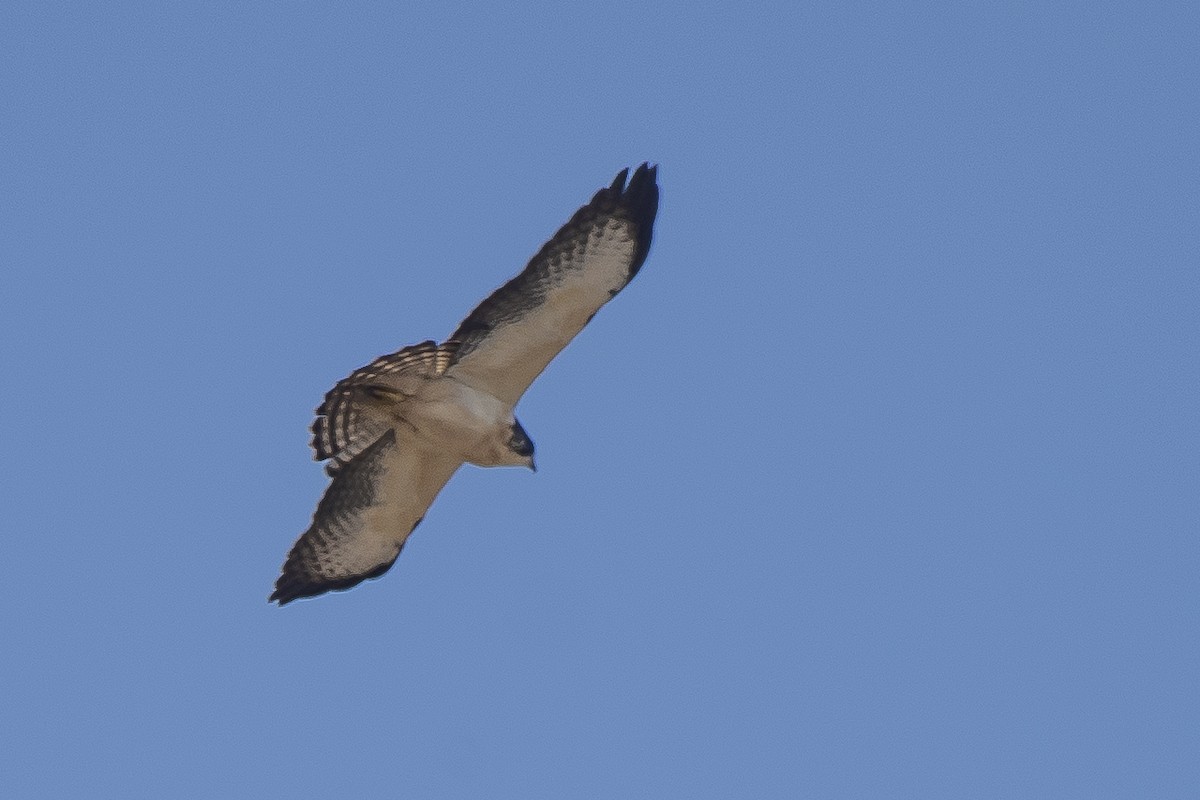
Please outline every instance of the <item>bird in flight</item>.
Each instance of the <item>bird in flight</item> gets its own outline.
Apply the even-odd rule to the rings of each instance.
[[[659,197],[655,167],[644,163],[629,177],[627,168],[589,201],[542,247],[523,270],[478,305],[445,342],[426,341],[380,357],[337,383],[319,406],[312,426],[314,459],[323,461],[331,481],[316,509],[311,526],[292,546],[269,600],[280,604],[354,586],[385,574],[441,489],[464,462],[482,466],[524,466],[534,470],[534,444],[514,415],[514,406],[546,366],[639,271],[649,251]]]

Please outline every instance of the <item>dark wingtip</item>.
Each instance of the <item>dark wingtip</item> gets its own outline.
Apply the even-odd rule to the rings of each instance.
[[[610,189],[619,193],[624,189],[627,177],[630,169],[626,168],[620,171],[615,178],[610,187]]]
[[[276,603],[281,607],[300,597],[300,594],[290,591],[285,581],[285,576],[281,575],[268,599],[267,603]]]
[[[274,589],[268,599],[268,603],[276,602],[280,607],[300,598],[314,596],[322,592],[314,584],[299,580],[293,575],[288,573],[286,569],[276,582]]]
[[[626,208],[631,220],[638,226],[638,248],[630,272],[630,279],[638,273],[648,254],[653,236],[653,228],[659,204],[659,188],[657,184],[657,165],[652,166],[647,162],[643,162],[634,172],[620,198],[620,204]],[[620,173],[623,177],[627,170]]]
[[[281,607],[295,600],[314,597],[330,592],[338,592],[350,589],[365,581],[379,578],[391,569],[403,549],[402,543],[396,553],[391,559],[362,574],[339,579],[311,579],[300,573],[288,569],[292,564],[292,555],[290,554],[281,574],[276,582],[274,590],[268,599],[268,603],[275,602]],[[413,531],[424,517],[413,524]]]
[[[343,579],[314,581],[300,579],[294,580],[285,580],[286,575],[281,577],[267,603],[276,602],[281,607],[295,600],[314,597],[330,592],[344,591],[356,586],[364,581],[380,577],[394,564],[394,560],[366,574]]]
[[[657,166],[643,161],[629,178],[629,168],[624,168],[618,173],[610,186],[597,191],[588,206],[582,207],[568,225],[586,216],[602,210],[622,209],[627,217],[636,224],[638,231],[638,245],[629,273],[630,280],[638,273],[649,252],[659,201],[659,188],[657,184]]]
[[[635,171],[623,193],[624,204],[629,207],[638,221],[652,224],[657,211],[659,198],[659,188],[657,184],[657,165],[651,166],[648,162],[644,162]]]
[[[643,162],[629,177],[629,167],[621,170],[609,186],[599,189],[588,203],[579,209],[529,261],[526,269],[506,283],[474,309],[459,325],[447,342],[464,342],[490,328],[490,318],[501,300],[519,292],[529,291],[527,270],[552,254],[563,238],[573,235],[578,227],[592,222],[602,215],[618,215],[632,222],[636,228],[637,245],[627,276],[631,280],[639,271],[649,252],[659,201],[659,189],[656,181],[657,165],[651,166],[649,162]]]

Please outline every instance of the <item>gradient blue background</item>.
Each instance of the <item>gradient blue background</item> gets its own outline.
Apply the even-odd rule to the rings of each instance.
[[[1200,790],[1200,415],[1200,158],[1200,15],[1190,3],[889,4],[501,4],[417,9],[399,4],[5,4],[0,12],[0,344],[4,405],[1,795],[7,798],[415,797],[578,798],[1195,798]],[[449,331],[621,167],[648,160],[661,164],[662,208],[646,269],[535,384],[518,411],[538,446],[540,472],[465,468],[449,485],[390,574],[356,589],[279,609],[265,602],[285,552],[306,525],[326,481],[306,446],[312,410],[335,380],[379,354]]]

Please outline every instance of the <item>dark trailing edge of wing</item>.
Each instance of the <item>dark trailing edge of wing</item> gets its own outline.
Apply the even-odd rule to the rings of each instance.
[[[364,574],[333,580],[312,581],[294,573],[289,574],[286,570],[277,581],[274,591],[267,602],[277,602],[281,607],[295,600],[316,596],[332,591],[343,591],[351,588],[366,580],[378,578],[385,574],[394,564],[403,548],[402,544],[395,557]]]
[[[340,531],[336,523],[371,506],[375,501],[375,482],[380,459],[395,445],[395,433],[390,431],[338,471],[318,504],[312,525],[295,543],[289,552],[268,602],[278,601],[280,606],[297,599],[350,588],[365,580],[380,577],[392,567],[403,548],[403,542],[391,558],[361,574],[332,578],[315,574],[309,568],[319,552],[327,552],[337,547]],[[413,529],[421,522],[419,518]]]
[[[588,204],[579,209],[557,234],[544,244],[528,263],[524,270],[501,287],[474,309],[451,336],[450,341],[469,342],[477,335],[487,333],[497,310],[510,303],[512,297],[533,294],[530,290],[536,278],[530,273],[548,259],[561,244],[575,235],[578,230],[599,217],[623,217],[636,225],[637,245],[625,284],[638,273],[649,252],[659,200],[659,189],[656,182],[657,167],[644,163],[636,169],[626,185],[629,172],[627,168],[618,173],[610,186],[599,190]],[[468,345],[460,355],[470,350]]]

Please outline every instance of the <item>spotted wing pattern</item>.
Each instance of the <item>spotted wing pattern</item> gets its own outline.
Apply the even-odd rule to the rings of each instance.
[[[350,588],[365,580],[381,576],[392,566],[409,536],[461,462],[415,447],[399,447],[395,430],[389,430],[338,469],[317,508],[311,525],[292,547],[269,599],[283,605],[299,598]]]
[[[648,254],[659,198],[655,167],[643,163],[625,185],[629,170],[619,173],[611,185],[597,192],[534,256],[523,271],[489,296],[461,323],[450,339],[460,345],[448,374],[463,382],[488,392],[514,405],[531,383],[602,307],[636,275]]]

